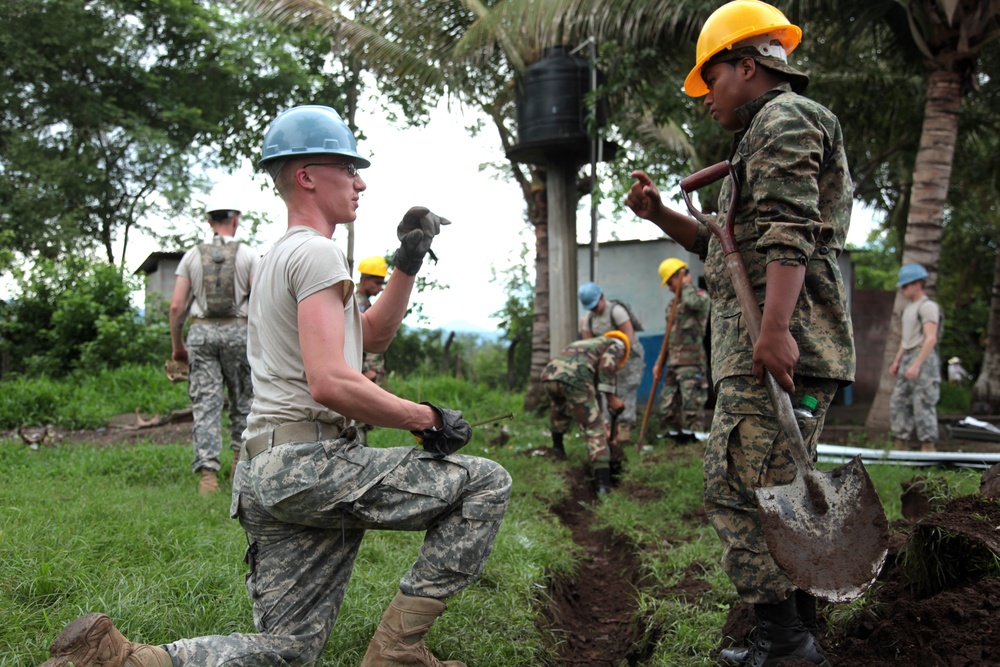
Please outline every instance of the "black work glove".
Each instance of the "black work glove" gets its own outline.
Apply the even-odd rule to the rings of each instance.
[[[425,207],[411,207],[397,226],[397,236],[401,243],[395,254],[393,262],[394,267],[409,275],[416,275],[421,267],[424,256],[429,252],[434,236],[440,233],[440,226],[451,224],[449,220],[440,217]],[[437,259],[431,251],[431,257],[436,263]]]
[[[441,429],[434,427],[411,432],[426,451],[439,456],[444,456],[452,454],[468,443],[472,434],[470,423],[463,419],[460,411],[441,408],[428,402],[423,402],[420,404],[429,406],[440,416],[443,425]]]

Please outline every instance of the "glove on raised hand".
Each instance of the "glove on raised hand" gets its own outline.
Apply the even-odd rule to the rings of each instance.
[[[426,451],[439,456],[444,456],[452,454],[468,443],[472,434],[470,423],[463,419],[460,411],[441,408],[428,402],[423,402],[420,404],[429,406],[440,416],[443,425],[440,429],[435,427],[411,432]]]
[[[393,262],[394,267],[409,275],[416,275],[421,267],[424,257],[430,249],[434,236],[440,233],[440,225],[449,225],[450,221],[435,214],[425,207],[411,207],[397,226],[397,236],[401,243],[395,254]]]

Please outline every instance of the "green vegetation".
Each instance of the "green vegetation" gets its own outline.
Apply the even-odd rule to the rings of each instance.
[[[49,644],[66,622],[87,611],[107,612],[131,639],[152,644],[207,634],[253,631],[251,611],[243,584],[245,537],[229,515],[230,499],[224,494],[203,498],[195,493],[196,481],[189,471],[189,443],[101,447],[69,442],[32,451],[18,440],[0,440],[0,618],[0,666],[26,667],[43,661]],[[506,423],[512,436],[503,446],[493,444],[498,425],[477,426],[466,452],[491,457],[507,467],[515,481],[511,504],[483,578],[449,602],[450,611],[433,627],[428,643],[444,657],[460,658],[475,666],[536,667],[552,659],[544,633],[536,625],[550,579],[572,576],[581,553],[549,507],[569,496],[562,470],[583,464],[585,454],[577,438],[569,438],[570,461],[559,464],[529,453],[549,444],[546,419],[520,413],[523,396],[452,378],[419,375],[394,381],[393,390],[406,397],[461,408],[472,422],[512,412],[516,419]],[[722,550],[702,511],[700,450],[697,446],[668,451],[659,447],[638,457],[632,451],[620,491],[595,507],[595,528],[609,527],[635,547],[642,569],[636,623],[648,628],[645,639],[653,651],[647,665],[711,665],[721,626],[736,595],[718,564]],[[328,667],[356,666],[397,582],[411,562],[422,538],[418,533],[372,532],[366,538],[336,627],[321,665]],[[183,388],[167,385],[156,368],[109,373],[94,380],[94,389],[46,380],[51,402],[34,408],[42,421],[77,419],[81,423],[100,422],[139,403],[151,411],[156,394],[183,396]],[[891,520],[900,518],[900,483],[929,470],[873,465],[869,470]],[[978,471],[933,471],[941,493],[959,495],[977,490]],[[377,428],[369,435],[373,446],[411,445],[409,433]],[[678,582],[690,577],[707,581],[706,593],[694,598],[675,594]],[[16,414],[10,397],[28,393],[28,384],[3,383],[4,415]]]

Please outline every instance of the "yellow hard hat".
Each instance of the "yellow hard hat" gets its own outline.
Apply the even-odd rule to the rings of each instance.
[[[713,12],[706,21],[698,38],[696,50],[696,64],[684,81],[684,92],[693,97],[705,96],[709,91],[701,75],[701,70],[707,61],[717,54],[748,38],[765,35],[780,42],[786,55],[791,53],[801,41],[802,32],[800,28],[790,23],[783,13],[775,7],[759,0],[733,0]]]
[[[619,369],[625,364],[629,356],[631,345],[628,336],[623,332],[619,330],[611,330],[602,335],[622,341],[625,347],[625,353],[618,365]]]
[[[665,287],[669,281],[678,270],[687,268],[688,264],[677,258],[669,258],[664,260],[663,260],[659,266],[659,275],[662,280],[661,288]]]
[[[372,256],[361,260],[358,265],[358,270],[361,275],[368,275],[382,277],[387,276],[387,263],[383,256]]]

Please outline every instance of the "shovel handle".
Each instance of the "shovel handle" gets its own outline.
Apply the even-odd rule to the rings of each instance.
[[[739,183],[731,163],[727,160],[701,170],[681,181],[682,195],[689,210],[695,218],[707,226],[720,241],[727,271],[734,288],[752,342],[755,346],[759,337],[762,316],[741,255],[734,239],[733,230],[739,194]],[[764,383],[781,429],[792,442],[789,451],[798,470],[804,472],[812,468],[799,427],[794,415],[789,395],[779,384],[765,367],[764,374]],[[726,215],[726,223],[724,227],[717,224],[714,219],[698,210],[690,200],[689,192],[717,181],[727,175],[731,176],[730,200]]]

